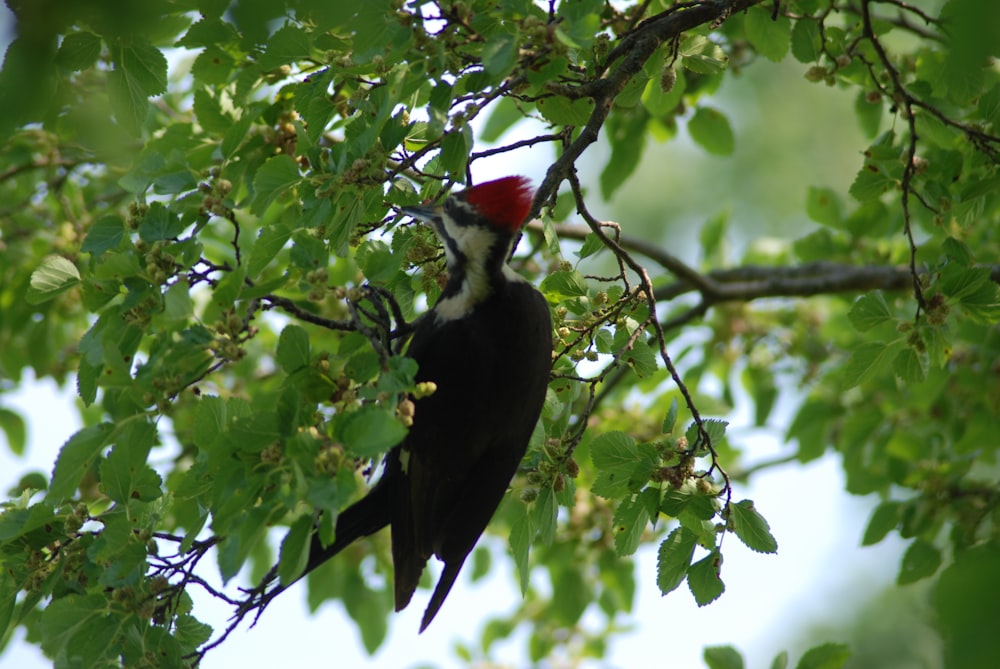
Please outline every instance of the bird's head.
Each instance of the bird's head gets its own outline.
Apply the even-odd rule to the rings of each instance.
[[[451,195],[439,206],[403,207],[403,212],[430,225],[442,242],[447,262],[448,280],[441,297],[434,308],[437,317],[434,322],[452,320],[468,316],[479,303],[496,293],[502,286],[525,281],[507,265],[518,232],[529,212],[532,199],[532,190],[527,178],[516,176],[483,183]]]
[[[524,222],[530,209],[533,193],[529,179],[521,176],[511,176],[483,183],[450,195],[442,205],[402,207],[402,212],[431,225],[443,243],[450,265],[459,261],[492,255],[499,239],[503,241],[504,252],[508,251],[510,243]]]

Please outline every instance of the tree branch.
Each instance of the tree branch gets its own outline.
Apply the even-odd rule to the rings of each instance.
[[[730,301],[744,301],[772,297],[807,297],[816,295],[861,292],[880,290],[894,292],[906,290],[912,286],[911,269],[906,265],[858,266],[826,261],[819,261],[791,267],[750,265],[701,273],[660,247],[644,239],[622,234],[617,241],[623,249],[641,254],[659,264],[677,277],[678,281],[654,289],[656,301],[668,301],[687,293],[696,292],[701,294],[705,303],[696,309],[700,314],[713,304]],[[555,224],[554,229],[561,239],[582,240],[593,231],[587,226],[568,224]],[[1000,285],[1000,265],[989,265],[992,280]],[[528,231],[541,234],[543,225],[538,221],[532,221],[526,227]]]
[[[718,25],[734,12],[743,11],[763,0],[707,0],[703,2],[682,3],[644,21],[624,37],[608,56],[606,66],[621,59],[615,69],[607,69],[597,78],[578,85],[559,86],[558,93],[571,99],[592,98],[595,104],[593,112],[575,140],[568,144],[559,158],[551,165],[537,191],[529,215],[533,217],[539,214],[543,206],[553,198],[562,182],[568,178],[577,160],[587,147],[595,142],[611,110],[616,97],[661,45],[686,31],[705,24]]]

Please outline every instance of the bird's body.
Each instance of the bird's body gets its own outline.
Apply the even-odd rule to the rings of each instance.
[[[450,197],[441,209],[411,208],[403,210],[431,224],[444,244],[450,278],[436,306],[420,321],[406,354],[418,363],[417,382],[433,381],[437,391],[415,400],[414,422],[405,440],[386,455],[382,476],[366,496],[339,514],[333,543],[325,547],[314,535],[306,574],[360,537],[391,525],[396,611],[408,605],[428,559],[435,554],[445,565],[421,624],[421,632],[430,623],[446,597],[465,560],[491,519],[524,455],[544,402],[551,360],[551,330],[549,310],[544,297],[506,264],[518,228],[526,217],[530,196],[525,179],[513,177],[477,186]]]

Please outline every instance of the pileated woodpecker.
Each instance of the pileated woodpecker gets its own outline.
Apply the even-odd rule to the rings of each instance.
[[[434,554],[445,564],[421,623],[420,632],[432,621],[450,590],[464,562],[496,510],[526,450],[543,405],[551,363],[551,330],[549,308],[543,296],[507,264],[517,233],[529,211],[532,195],[530,185],[524,177],[509,177],[471,187],[447,198],[440,207],[404,207],[403,212],[430,225],[444,244],[449,279],[436,305],[419,323],[406,354],[418,363],[417,382],[433,381],[437,388],[433,394],[415,400],[414,422],[405,440],[386,454],[382,476],[366,496],[339,514],[333,543],[326,546],[314,534],[305,573],[311,571],[357,539],[391,525],[395,605],[397,612],[409,603],[428,559]]]

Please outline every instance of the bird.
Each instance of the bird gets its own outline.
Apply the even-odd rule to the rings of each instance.
[[[401,212],[431,226],[443,246],[447,269],[447,282],[434,306],[419,321],[405,354],[417,362],[416,382],[434,382],[434,393],[414,398],[413,422],[405,439],[385,455],[381,476],[365,496],[338,514],[332,543],[326,546],[314,532],[303,576],[358,539],[390,526],[392,548],[395,610],[400,611],[410,603],[429,558],[436,556],[444,565],[421,621],[420,632],[425,630],[443,605],[466,559],[495,513],[522,459],[543,407],[551,368],[551,315],[545,296],[507,264],[520,230],[530,210],[532,186],[526,177],[512,176],[478,184],[448,196],[440,206],[401,206]]]

